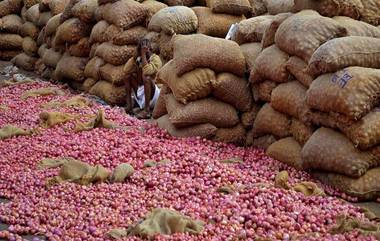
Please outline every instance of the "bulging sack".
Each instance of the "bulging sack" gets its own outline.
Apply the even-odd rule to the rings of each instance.
[[[36,63],[38,59],[34,57],[31,57],[25,54],[26,53],[22,53],[14,57],[11,61],[12,63],[16,65],[16,66],[28,71],[33,71]]]
[[[78,18],[82,21],[90,23],[95,21],[95,12],[98,7],[98,1],[96,0],[80,0],[72,7],[71,11],[73,16]]]
[[[380,8],[380,3],[376,0],[365,0],[367,1],[362,1],[363,7],[360,12],[361,18],[361,20],[376,26],[376,25],[380,25],[380,14],[379,16]]]
[[[18,14],[22,8],[23,2],[22,0],[5,0],[0,2],[0,17],[3,17],[12,14]]]
[[[55,38],[56,44],[72,43],[76,43],[77,42],[81,39],[89,35],[91,31],[91,26],[88,24],[76,18],[72,18],[67,20],[58,27],[57,29]]]
[[[256,42],[261,42],[264,34],[265,29],[270,25],[273,19],[273,16],[269,15],[264,15],[266,16],[260,16],[247,19],[242,21],[237,25],[237,29],[235,33],[232,37],[232,40],[236,42],[240,45],[245,43]]]
[[[286,64],[286,68],[296,79],[298,81],[303,85],[308,88],[314,80],[313,76],[309,74],[308,69],[308,64],[301,59],[301,58],[294,56],[291,56]]]
[[[210,69],[200,68],[186,73],[179,78],[176,74],[176,69],[175,62],[172,60],[165,65],[161,68],[157,75],[157,80],[162,83],[166,84],[171,90],[175,98],[180,102],[184,104],[196,100],[207,97],[211,93],[212,89],[212,81],[216,79],[215,73]]]
[[[124,69],[124,65],[115,66],[111,64],[106,64],[101,67],[100,66],[99,72],[102,80],[105,80],[111,83],[116,86],[120,86],[124,85],[124,81],[125,75],[123,69]]]
[[[28,55],[31,56],[35,56],[37,53],[38,49],[37,44],[33,39],[29,37],[25,37],[23,40],[22,47],[23,51]]]
[[[254,103],[252,107],[249,111],[245,112],[241,115],[241,122],[244,127],[245,128],[247,129],[252,128],[254,121],[255,120],[258,113],[261,107],[261,106],[257,105],[259,104]]]
[[[1,18],[0,19],[0,32],[3,32],[15,34],[19,34],[21,32],[22,24],[23,26],[23,21],[18,15],[12,14],[10,15],[5,16]]]
[[[217,78],[212,80],[211,81],[213,89],[212,92],[213,96],[222,101],[232,105],[238,110],[242,112],[248,111],[252,107],[253,101],[252,95],[249,87],[249,83],[245,79],[241,78],[229,73],[222,73],[217,76]]]
[[[299,120],[295,118],[292,118],[290,129],[291,134],[295,140],[303,146],[309,139],[311,137],[315,130],[313,126],[309,124],[304,123]]]
[[[217,72],[230,72],[240,77],[244,76],[245,70],[245,58],[237,44],[228,40],[210,37],[202,34],[195,34],[187,36],[181,35],[174,36],[174,59],[176,63],[177,73],[180,76],[187,72],[188,72],[197,68],[209,68]]]
[[[178,34],[188,34],[196,31],[198,27],[198,19],[196,15],[192,9],[188,7],[184,6],[177,6],[171,7],[164,8],[159,11],[153,15],[149,23],[148,28],[151,31],[160,32],[162,31],[169,35]]]
[[[287,13],[292,11],[294,6],[294,0],[285,0],[281,1],[275,0],[264,0],[265,5],[269,14],[274,15],[280,14],[283,13]]]
[[[259,138],[254,138],[252,142],[252,146],[265,150],[277,140],[275,136],[271,135],[264,135],[266,136],[257,137]]]
[[[105,33],[110,25],[106,22],[106,21],[102,20],[95,24],[91,31],[90,38],[90,42],[93,43],[102,43],[107,41],[105,38]]]
[[[137,26],[130,29],[126,30],[119,34],[113,37],[112,42],[113,40],[113,44],[118,45],[137,45],[140,40],[141,39],[142,39],[148,34],[148,30],[144,27],[140,26]]]
[[[60,80],[72,80],[79,83],[83,83],[85,79],[84,72],[85,67],[88,61],[88,59],[86,58],[82,58],[70,56],[69,54],[65,53],[62,57],[58,63],[56,67],[55,74],[59,81]]]
[[[88,78],[90,78],[96,81],[97,81],[100,79],[100,75],[99,70],[105,63],[101,58],[97,57],[93,57],[87,64],[84,70],[84,75]]]
[[[350,36],[331,40],[319,47],[312,56],[309,62],[309,73],[316,76],[322,74],[335,72],[346,67],[355,66],[380,69],[380,38],[363,37],[355,36]]]
[[[356,36],[369,37],[380,38],[380,29],[379,29],[372,25],[364,22],[362,21],[355,20],[351,18],[343,16],[337,16],[333,18],[336,21],[341,25],[346,28],[348,33],[347,35],[350,36]]]
[[[40,16],[38,20],[37,25],[38,27],[43,28],[45,26],[52,16],[50,11],[48,12],[46,12],[40,13]]]
[[[166,101],[166,105],[170,118],[171,123],[178,128],[190,126],[196,124],[200,124],[209,123],[219,128],[227,128],[235,126],[239,121],[239,119],[236,110],[230,105],[216,100],[212,98],[208,98],[191,102],[185,105],[178,103],[172,95],[168,95]]]
[[[93,79],[89,78],[87,78],[83,83],[83,88],[84,92],[88,93],[91,88],[95,85],[97,81]]]
[[[276,33],[275,38],[275,43],[281,50],[286,52],[290,55],[298,56],[306,62],[308,62],[312,55],[319,46],[331,39],[347,36],[347,30],[332,19],[320,16],[318,13],[311,11],[303,11],[288,18],[281,24]]]
[[[261,43],[263,49],[272,45],[275,44],[275,35],[280,25],[288,18],[294,14],[291,13],[282,13],[273,17],[273,18],[269,26],[268,25],[264,31],[262,38]]]
[[[239,145],[244,145],[246,142],[246,131],[242,124],[239,124],[234,127],[230,128],[220,128],[216,131],[215,135],[212,139],[213,141],[227,143]]]
[[[136,50],[135,46],[130,45],[122,46],[113,45],[113,44],[106,42],[98,46],[96,50],[95,55],[101,58],[106,62],[115,65],[121,65],[126,63],[130,58],[134,56]]]
[[[4,61],[9,61],[16,56],[22,52],[21,50],[0,50],[0,59]]]
[[[61,14],[58,14],[49,19],[49,20],[46,25],[45,30],[45,36],[50,36],[55,34],[57,29],[60,24],[60,18]]]
[[[117,87],[106,81],[99,81],[90,89],[89,93],[93,95],[95,95],[101,98],[107,102],[108,104],[115,105],[124,105],[126,101],[126,91],[125,87]]]
[[[272,92],[278,85],[279,84],[273,81],[267,80],[265,81],[260,83],[252,84],[251,87],[254,100],[257,101],[271,102],[271,98]]]
[[[38,22],[40,15],[38,4],[35,5],[28,9],[27,10],[25,13],[25,20],[31,22],[36,25],[38,24]]]
[[[301,156],[301,152],[302,148],[298,142],[292,137],[288,137],[288,138],[281,139],[275,142],[268,147],[266,151],[266,154],[274,159],[286,164],[299,170],[303,170],[303,165]]]
[[[75,44],[69,46],[68,51],[70,55],[77,57],[88,57],[90,53],[91,47],[88,36],[80,40]]]
[[[207,0],[207,6],[211,8],[213,12],[218,13],[222,13],[234,15],[244,15],[249,14],[252,10],[251,3],[247,0]]]
[[[248,43],[240,45],[241,50],[246,60],[247,70],[249,71],[254,68],[257,57],[258,57],[262,50],[260,43]]]
[[[331,129],[325,128],[320,128],[313,134],[304,146],[302,150],[302,157],[305,169],[309,169],[332,172],[352,177],[359,177],[364,175],[368,169],[378,166],[375,158],[366,152],[360,152],[347,137],[340,133]]]
[[[2,50],[11,50],[22,49],[23,38],[20,36],[16,34],[0,34],[0,45]]]
[[[154,0],[146,0],[141,3],[147,8],[148,12],[148,13],[145,23],[146,21],[146,26],[148,25],[153,15],[159,11],[160,10],[169,6],[167,4]]]
[[[49,7],[51,11],[53,16],[54,16],[63,12],[65,8],[68,4],[71,1],[69,0],[51,0],[49,3]]]
[[[282,138],[290,136],[290,131],[291,119],[287,116],[273,109],[269,103],[266,103],[261,109],[257,115],[254,124],[254,137],[258,137],[266,135],[273,135],[277,137]]]
[[[307,96],[306,100],[309,107],[313,109],[325,112],[330,112],[339,113],[353,120],[358,120],[364,116],[378,104],[380,99],[380,69],[374,69],[358,67],[350,67],[333,74],[329,74],[323,75],[314,80],[307,92]]]
[[[25,22],[22,26],[21,29],[21,33],[20,31],[21,36],[26,37],[28,36],[35,40],[36,40],[39,34],[39,30],[33,23],[29,22]]]

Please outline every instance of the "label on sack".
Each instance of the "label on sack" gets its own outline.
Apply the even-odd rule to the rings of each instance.
[[[347,70],[342,70],[344,71],[335,74],[331,77],[331,81],[336,84],[337,84],[342,88],[344,88],[349,82],[353,77]]]
[[[237,24],[232,24],[229,30],[225,39],[227,40],[231,40],[232,38],[232,36],[234,36],[236,31],[237,31],[238,24],[237,26]]]

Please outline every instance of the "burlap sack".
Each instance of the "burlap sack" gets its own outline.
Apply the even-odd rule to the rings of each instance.
[[[21,33],[20,31],[21,36],[26,37],[28,36],[35,40],[36,40],[39,34],[39,30],[33,23],[29,22],[25,22],[22,26],[21,29]]]
[[[241,50],[245,58],[247,67],[247,71],[249,71],[254,68],[255,63],[257,58],[261,52],[262,50],[262,48],[260,44],[258,43],[248,43],[240,45]]]
[[[217,72],[229,72],[241,77],[245,74],[245,59],[238,45],[231,41],[211,37],[201,34],[196,34],[187,36],[181,35],[174,36],[174,58],[177,68],[177,74],[180,76],[187,72],[188,72],[197,68],[210,68]],[[219,61],[222,57],[223,61]]]
[[[332,172],[345,175],[351,177],[359,177],[365,174],[367,170],[378,165],[374,159],[369,153],[359,151],[347,137],[340,133],[331,129],[324,128],[320,128],[313,134],[304,146],[302,152],[302,157],[305,169],[311,169]]]
[[[67,20],[58,27],[56,33],[55,40],[57,44],[70,43],[75,43],[79,41],[81,39],[89,35],[91,31],[91,26],[88,24],[76,18],[72,18],[72,19]]]
[[[97,9],[98,5],[98,4],[97,0],[80,0],[75,4],[71,10],[73,16],[78,18],[82,21],[90,23],[95,21],[95,10]]]
[[[17,15],[13,14],[12,15],[8,15],[1,18],[0,19],[0,32],[16,34],[19,34],[21,31],[22,26],[23,22],[21,18]]]
[[[247,129],[252,127],[258,113],[261,107],[261,106],[257,105],[259,104],[253,103],[252,107],[249,111],[245,112],[241,115],[241,124]]]
[[[301,156],[301,152],[302,148],[300,144],[292,137],[288,137],[288,138],[281,139],[275,142],[268,147],[266,151],[266,154],[274,159],[286,164],[299,170],[303,170],[303,164]]]
[[[97,81],[91,78],[87,78],[83,83],[83,86],[84,92],[88,93],[92,87],[96,84]]]
[[[46,12],[40,13],[40,15],[36,25],[41,28],[43,28],[45,26],[52,16],[50,11],[48,12]]]
[[[315,130],[315,129],[312,125],[308,124],[306,124],[298,120],[299,119],[292,118],[290,129],[291,134],[295,140],[303,146],[309,139],[312,135]]]
[[[251,3],[247,0],[206,0],[207,4],[208,7],[212,9],[213,12],[218,13],[222,13],[234,15],[242,15],[249,14],[252,10]]]
[[[59,81],[60,80],[71,80],[75,81],[79,83],[83,83],[85,79],[84,72],[85,67],[88,61],[88,59],[86,58],[82,58],[70,56],[69,54],[65,53],[62,57],[58,63],[56,67],[55,73]]]
[[[263,49],[272,45],[275,44],[275,35],[280,25],[288,18],[294,14],[291,13],[282,13],[273,17],[272,21],[269,26],[268,25],[264,31],[262,38],[261,43]]]
[[[85,37],[80,40],[75,44],[69,46],[68,48],[68,52],[71,56],[80,57],[88,57],[91,50],[91,45],[88,37]]]
[[[249,0],[250,3],[252,8],[252,12],[251,13],[253,17],[259,16],[264,14],[267,13],[267,10],[263,0]]]
[[[62,54],[53,50],[54,49],[46,49],[43,54],[42,57],[43,62],[46,66],[50,67],[55,68],[62,57]]]
[[[14,34],[0,34],[0,45],[2,50],[9,50],[22,49],[23,38],[21,36]]]
[[[39,10],[42,14],[42,12],[46,12],[50,11],[49,5],[50,1],[51,0],[43,0],[39,1]]]
[[[302,60],[301,58],[295,56],[291,56],[293,57],[290,57],[286,64],[286,68],[288,71],[290,73],[303,85],[307,88],[310,86],[314,79],[308,72],[308,67],[307,63]]]
[[[316,76],[322,74],[335,72],[349,66],[356,66],[372,68],[380,68],[380,38],[363,37],[355,36],[350,36],[331,40],[319,47],[312,56],[309,62],[309,73]]]
[[[9,61],[16,56],[22,52],[22,50],[0,50],[0,59],[4,61]]]
[[[14,57],[11,61],[12,63],[18,67],[28,71],[33,71],[34,69],[35,64],[38,59],[34,57],[31,57],[25,54],[26,53],[22,53]]]
[[[361,20],[376,26],[376,25],[380,25],[380,14],[379,16],[380,8],[380,2],[379,2],[375,0],[365,0],[367,1],[362,1],[362,3],[364,7],[361,9],[360,10]]]
[[[176,76],[176,66],[175,61],[171,60],[165,65],[161,68],[157,75],[157,81],[165,84],[170,88],[173,93],[174,97],[180,102],[184,104],[193,101],[206,97],[211,94],[212,88],[212,81],[217,79],[213,70],[207,69],[196,69],[185,74],[180,77]]]
[[[290,131],[291,119],[287,116],[273,109],[269,103],[266,103],[261,109],[258,113],[256,118],[254,122],[254,133],[257,137],[265,135],[273,135],[282,138],[290,136]]]
[[[125,78],[125,74],[123,70],[124,66],[124,65],[115,66],[111,64],[106,64],[99,68],[99,73],[102,80],[105,80],[111,83],[116,86],[120,86],[124,85]]]
[[[244,43],[257,42],[261,42],[265,29],[270,25],[273,19],[273,16],[269,15],[263,15],[265,16],[260,16],[247,19],[242,21],[237,25],[237,29],[235,33],[232,37],[232,40],[236,42],[240,45]]]
[[[196,31],[198,27],[198,19],[196,15],[192,9],[184,6],[176,6],[174,7],[169,7],[161,9],[157,13],[153,15],[149,23],[148,28],[151,31],[160,32],[162,31],[169,35],[178,34],[189,34]]]
[[[33,24],[37,25],[38,23],[38,22],[40,15],[38,4],[37,4],[33,6],[26,11],[25,15],[26,21],[32,22]]]
[[[148,11],[147,18],[146,16],[145,26],[149,26],[148,25],[153,15],[155,14],[162,9],[168,7],[166,4],[155,0],[146,0],[142,2],[142,3]]]
[[[210,138],[214,136],[217,131],[216,127],[210,124],[198,124],[187,127],[181,128],[177,128],[171,123],[169,119],[169,115],[164,115],[157,120],[158,127],[167,131],[171,136],[184,138],[189,137],[195,137]]]
[[[339,15],[343,16],[347,16],[356,19],[360,18],[360,12],[363,7],[362,1],[358,0],[294,0],[294,6],[293,11],[296,12],[306,9],[311,9],[317,11],[321,14],[328,17],[339,16]]]
[[[30,135],[33,133],[31,131],[23,129],[13,125],[6,125],[1,128],[0,129],[0,140],[2,140],[13,137],[17,136],[21,136]]]
[[[39,114],[39,123],[41,127],[46,128],[50,128],[60,124],[63,124],[67,122],[73,120],[81,118],[77,115],[61,112],[50,112],[44,111]]]
[[[100,69],[105,63],[102,59],[98,57],[94,57],[88,62],[84,70],[84,75],[88,78],[90,78],[96,81],[100,79],[100,73],[99,71]]]
[[[49,20],[46,25],[45,30],[45,36],[50,36],[55,34],[57,29],[60,24],[60,22],[59,24],[61,14],[58,14],[49,19]]]
[[[38,55],[42,58],[48,49],[46,44],[42,44],[39,48],[38,51]]]
[[[44,40],[45,36],[44,31],[45,33],[45,28],[41,28],[43,29],[40,31],[36,41],[37,45],[40,46],[43,44],[44,44],[45,38]]]
[[[174,126],[178,128],[185,127],[197,124],[209,123],[219,128],[227,128],[235,126],[239,121],[239,119],[236,111],[233,107],[228,104],[221,102],[211,98],[208,98],[191,102],[186,105],[181,104],[175,100],[174,95],[168,95],[166,99],[166,106],[170,117],[170,121]]]
[[[276,110],[283,113],[296,118],[303,121],[307,120],[306,114],[307,116],[309,109],[306,103],[306,93],[307,89],[297,81],[290,82],[281,84],[275,88],[272,92],[271,97],[271,106]]]
[[[274,0],[264,0],[264,3],[269,14],[274,15],[280,14],[283,13],[287,13],[292,11],[294,6],[294,0],[286,0],[282,1]]]
[[[126,178],[128,178],[132,176],[134,172],[134,169],[130,164],[126,163],[121,163],[123,164],[119,164],[113,171],[110,177],[109,178],[111,183],[122,183],[124,182]]]
[[[266,79],[274,81],[280,83],[288,82],[291,78],[290,74],[286,68],[286,64],[289,59],[289,55],[281,50],[275,45],[267,48],[262,51],[256,59],[255,64],[253,71],[255,72],[250,78],[251,81],[255,82]]]
[[[341,25],[346,28],[348,33],[347,35],[350,36],[354,36],[371,37],[380,38],[380,29],[379,29],[374,26],[369,24],[362,21],[355,20],[351,18],[343,16],[337,16],[333,18],[333,19],[339,23]]]
[[[307,96],[306,101],[310,108],[326,112],[332,112],[339,113],[354,120],[358,120],[365,115],[378,104],[380,96],[380,69],[373,69],[358,67],[350,67],[333,74],[329,74],[323,75],[314,80],[307,92]]]
[[[19,13],[21,9],[23,4],[22,0],[5,0],[0,2],[0,17],[3,17],[7,15],[13,14],[17,14]]]
[[[226,14],[221,14],[213,13],[211,9],[206,7],[193,7],[192,9],[197,16],[198,20],[198,26],[197,33],[215,37],[225,38],[232,24],[236,24],[245,19],[244,15],[238,16]]]
[[[60,24],[61,24],[67,20],[74,17],[72,13],[72,10],[75,4],[79,2],[81,0],[70,0],[68,4],[66,6],[64,10],[61,15],[60,20]]]
[[[113,37],[112,42],[113,40],[113,44],[118,45],[137,45],[139,41],[139,40],[143,39],[148,32],[146,28],[141,26],[137,26],[130,29],[126,30],[119,34]]]
[[[242,112],[248,111],[252,106],[253,100],[251,92],[249,87],[249,83],[245,79],[241,78],[229,73],[220,73],[216,79],[212,79],[211,82],[213,88],[212,93],[213,96],[222,101],[232,105],[238,110]]]
[[[184,6],[189,6],[187,7],[193,6],[196,2],[196,0],[164,0],[164,3],[170,6],[179,6],[177,5]]]
[[[255,101],[259,101],[270,102],[271,100],[272,91],[278,86],[278,83],[277,83],[273,81],[267,80],[266,81],[256,84],[251,84],[252,94]]]
[[[174,37],[171,35],[166,34],[162,32],[160,33],[159,34],[158,43],[160,55],[163,59],[167,60],[171,60],[173,57],[173,51]]]
[[[49,4],[49,6],[53,16],[54,16],[63,12],[66,6],[69,2],[71,0],[51,0]]]
[[[148,13],[148,11],[145,6],[140,3],[133,0],[121,0],[112,4],[108,4],[104,5],[104,10],[103,8],[102,15],[103,19],[109,23],[113,24],[122,29],[126,29],[144,22],[145,19]]]
[[[252,146],[256,147],[257,148],[263,149],[265,150],[277,140],[275,136],[271,135],[266,135],[253,139]]]
[[[332,19],[320,16],[318,13],[311,11],[303,11],[288,18],[281,24],[276,33],[275,38],[275,42],[278,47],[289,54],[297,56],[307,62],[308,62],[315,50],[321,45],[331,39],[339,37],[343,37],[347,35],[347,30]]]
[[[378,180],[378,177],[380,173],[380,168],[373,168],[375,169],[368,170],[362,177],[358,178],[351,178],[346,176],[333,173],[314,172],[313,176],[325,184],[333,187],[351,196],[356,197],[361,201],[373,201],[377,199],[380,195],[380,188]]]
[[[108,3],[114,3],[118,1],[119,0],[98,0],[98,4],[100,5],[104,5]],[[139,0],[138,2],[140,2]]]
[[[28,55],[30,56],[34,56],[36,55],[38,50],[37,43],[30,37],[25,37],[23,40],[22,47],[23,51]]]
[[[126,100],[126,92],[125,87],[117,87],[106,81],[99,81],[90,89],[89,93],[93,95],[95,95],[101,98],[111,105],[124,105]]]
[[[93,43],[102,43],[107,41],[105,38],[105,33],[108,27],[110,26],[106,21],[102,20],[103,21],[99,21],[97,24],[96,23],[92,29],[90,36],[90,42]]]
[[[121,65],[126,63],[130,58],[134,56],[136,50],[135,46],[130,45],[122,46],[113,45],[113,44],[106,42],[98,46],[96,50],[95,55],[101,58],[106,62],[115,65]]]
[[[37,4],[39,4],[40,0],[23,0],[24,6],[28,9]]]
[[[160,94],[155,106],[152,113],[152,117],[155,119],[157,119],[167,114],[168,114],[166,108],[166,96],[170,91],[168,87],[164,85],[160,90]]]
[[[216,130],[215,136],[211,139],[214,141],[218,142],[229,143],[239,145],[244,145],[246,142],[246,131],[242,125],[240,124],[239,124],[234,127],[230,128],[220,128]]]

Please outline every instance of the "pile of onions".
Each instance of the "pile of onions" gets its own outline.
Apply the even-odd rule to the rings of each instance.
[[[8,231],[0,232],[0,236],[13,240],[20,240],[18,235],[40,233],[52,240],[106,240],[106,232],[115,227],[126,227],[137,222],[148,212],[156,207],[171,208],[197,219],[203,220],[207,223],[201,235],[177,234],[168,238],[175,240],[223,240],[252,239],[259,237],[270,238],[274,240],[288,240],[296,236],[303,237],[309,240],[376,240],[372,237],[366,237],[353,232],[342,235],[331,235],[328,231],[332,226],[337,215],[344,214],[366,220],[360,209],[334,197],[306,197],[299,193],[273,188],[273,180],[279,170],[288,170],[292,183],[300,181],[313,181],[309,175],[286,166],[264,155],[263,151],[250,148],[242,148],[197,138],[187,139],[176,139],[149,123],[132,118],[122,113],[120,109],[95,104],[86,108],[67,108],[58,110],[78,114],[96,113],[99,108],[104,108],[107,118],[123,126],[129,126],[129,131],[121,130],[95,129],[87,132],[75,133],[69,130],[76,125],[72,122],[41,131],[39,135],[11,138],[0,142],[0,196],[10,199],[10,203],[0,204],[0,220],[10,225]],[[110,169],[124,162],[130,163],[136,170],[135,174],[123,184],[102,184],[87,186],[66,183],[48,188],[44,187],[46,179],[57,174],[58,169],[40,170],[36,167],[41,158],[72,157],[93,164],[100,164]],[[34,128],[38,126],[38,115],[42,111],[40,104],[59,99],[63,101],[72,97],[68,89],[65,96],[50,96],[30,98],[25,101],[19,99],[24,91],[54,85],[38,82],[31,84],[23,84],[0,89],[0,104],[9,107],[0,114],[0,127],[6,124],[14,124],[24,128]],[[146,161],[159,161],[168,159],[169,163],[148,168],[143,166]],[[241,158],[244,164],[225,164],[219,161],[229,158]],[[223,194],[216,191],[223,186],[230,186],[236,191],[230,194]],[[168,237],[157,236],[157,240],[167,240]],[[343,195],[331,189],[329,194]],[[123,240],[139,240],[129,237]]]

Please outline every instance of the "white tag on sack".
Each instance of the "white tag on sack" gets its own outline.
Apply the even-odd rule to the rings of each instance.
[[[232,24],[229,30],[225,39],[227,40],[231,40],[233,35],[234,35],[237,29],[238,24],[237,26],[237,24]]]

